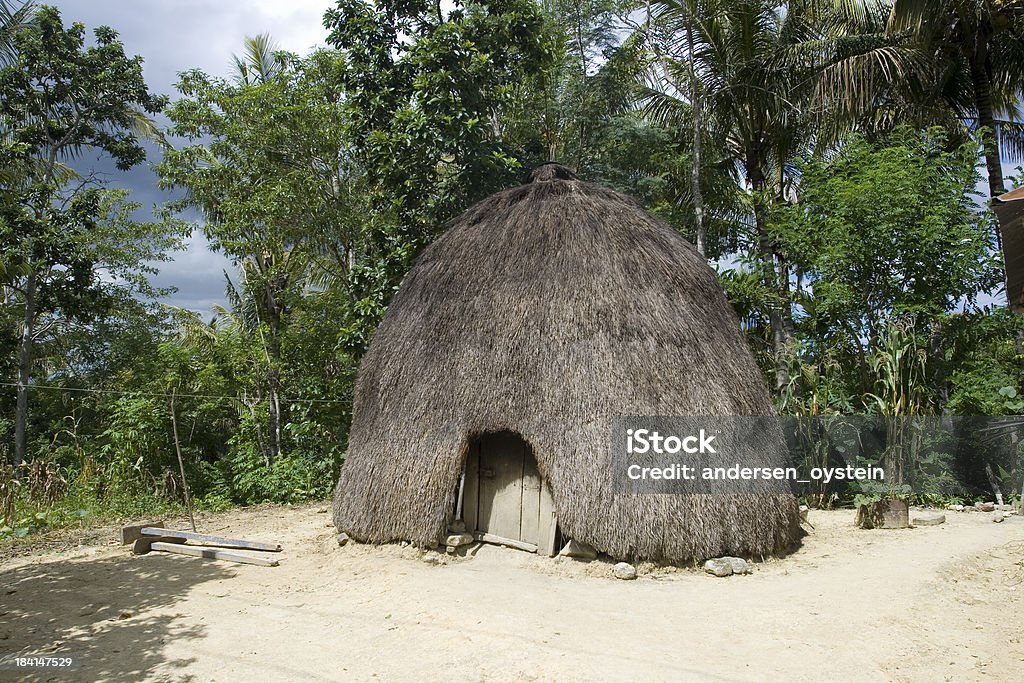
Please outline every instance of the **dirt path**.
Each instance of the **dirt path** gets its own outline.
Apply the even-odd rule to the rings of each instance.
[[[484,546],[472,557],[427,564],[413,548],[337,547],[327,514],[315,507],[237,511],[203,518],[200,530],[283,542],[282,566],[263,568],[159,554],[136,557],[115,545],[10,559],[0,567],[0,654],[73,653],[83,666],[64,675],[39,674],[35,680],[284,681],[405,680],[511,681],[677,680],[1011,681],[1024,671],[1024,633],[1013,627],[1024,609],[1024,519],[1015,516],[995,525],[986,513],[948,513],[946,525],[898,531],[861,531],[852,527],[852,512],[811,513],[815,528],[800,551],[786,560],[759,564],[755,575],[718,579],[692,570],[655,570],[630,583],[608,578],[609,564],[546,560],[512,550]],[[24,680],[24,675],[0,670],[0,679]]]

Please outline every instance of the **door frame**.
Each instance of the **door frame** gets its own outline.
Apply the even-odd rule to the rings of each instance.
[[[549,486],[540,472],[531,444],[519,434],[510,430],[477,434],[469,438],[463,472],[462,486],[460,486],[462,518],[468,532],[472,534],[476,540],[520,549],[550,557],[556,554],[557,526],[557,516]],[[481,447],[487,436],[507,435],[521,442],[524,448],[524,458],[531,459],[541,486],[539,498],[538,519],[538,540],[536,544],[526,542],[519,538],[506,538],[492,534],[484,529],[480,529],[478,516],[480,508],[480,460],[482,452]],[[524,489],[524,482],[521,478],[520,491]],[[522,502],[519,513],[522,514]]]

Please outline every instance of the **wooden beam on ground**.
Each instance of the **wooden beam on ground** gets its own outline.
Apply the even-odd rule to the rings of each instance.
[[[1003,495],[1000,488],[998,479],[996,477],[990,464],[986,462],[985,471],[991,488],[992,488],[997,505],[1004,505]]]
[[[153,544],[159,542],[164,542],[178,544],[184,544],[187,540],[167,537],[141,536],[133,542],[133,553],[139,555],[145,554],[149,553]]]
[[[478,541],[506,546],[530,552],[536,553],[538,549],[537,545],[516,540],[506,538],[487,533],[477,531],[473,533],[474,539]]]
[[[147,528],[161,527],[164,522],[161,520],[151,522],[147,524],[126,526],[121,528],[121,545],[132,544],[142,536],[142,529]]]
[[[145,527],[141,529],[141,535],[152,536],[158,536],[183,539],[232,548],[277,552],[281,551],[281,545],[277,543],[269,543],[228,538],[192,532],[171,530],[153,527]]]
[[[182,545],[174,543],[160,542],[155,542],[150,545],[151,550],[191,556],[222,560],[267,567],[275,567],[279,565],[278,561],[207,547]]]

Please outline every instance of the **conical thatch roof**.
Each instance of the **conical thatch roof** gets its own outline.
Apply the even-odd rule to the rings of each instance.
[[[800,533],[796,500],[790,495],[615,495],[608,435],[612,417],[634,415],[771,415],[770,403],[761,375],[743,339],[737,319],[710,268],[685,239],[632,200],[606,188],[574,180],[563,167],[544,166],[534,172],[535,182],[496,194],[466,211],[419,257],[387,311],[360,366],[348,453],[335,494],[334,519],[339,529],[364,542],[408,541],[433,546],[446,528],[471,438],[488,432],[513,431],[531,445],[541,473],[550,485],[562,533],[619,558],[683,561],[729,554],[774,555],[791,546]]]

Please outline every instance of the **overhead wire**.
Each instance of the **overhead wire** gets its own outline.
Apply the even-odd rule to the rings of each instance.
[[[39,389],[57,391],[96,394],[143,396],[166,398],[188,398],[234,400],[240,400],[238,396],[224,395],[179,393],[175,394],[156,392],[82,388],[47,385],[32,383],[25,386],[32,390]],[[286,402],[293,403],[349,404],[351,401],[324,399],[285,398]],[[18,387],[18,383],[8,382],[0,382],[1,387]]]

